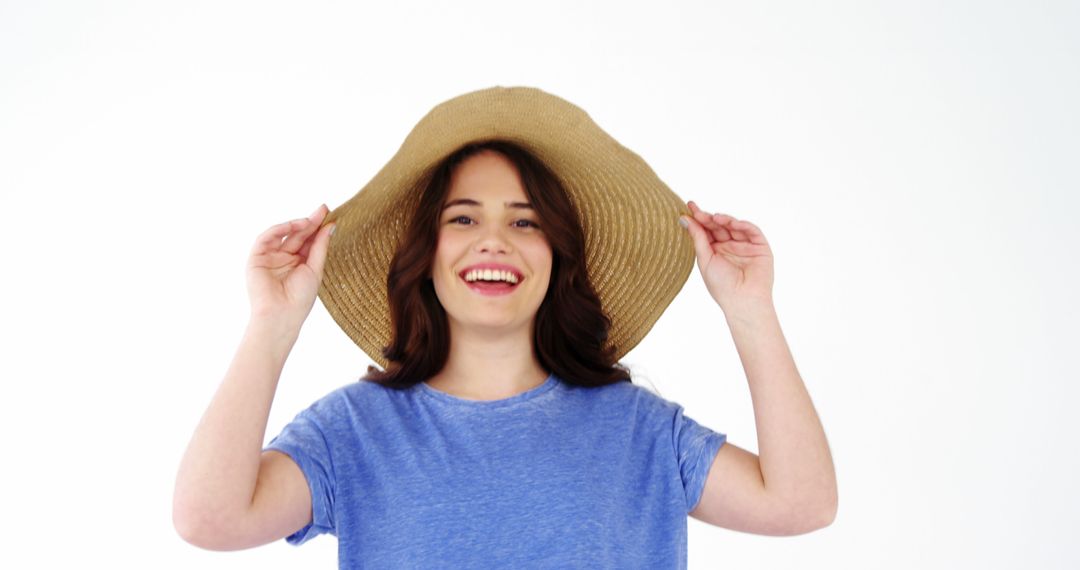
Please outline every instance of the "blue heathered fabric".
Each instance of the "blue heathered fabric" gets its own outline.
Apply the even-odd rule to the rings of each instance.
[[[709,468],[726,437],[684,416],[683,407],[629,381],[592,389],[571,385],[551,374],[542,385],[509,398],[492,401],[463,400],[422,383],[401,392],[364,380],[340,387],[301,411],[264,449],[277,449],[293,458],[305,474],[312,495],[313,521],[285,539],[297,546],[324,532],[338,537],[339,568],[650,568],[687,568],[687,516],[700,499]]]

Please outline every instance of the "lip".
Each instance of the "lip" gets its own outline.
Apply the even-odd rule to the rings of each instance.
[[[466,286],[471,290],[482,295],[489,296],[499,296],[508,295],[514,292],[518,286],[517,284],[512,287],[503,289],[483,289],[474,285],[475,284],[466,282]]]
[[[470,290],[485,296],[501,296],[513,293],[517,288],[523,282],[524,278],[520,270],[510,265],[494,263],[482,263],[468,266],[458,274],[460,278]],[[517,277],[518,283],[511,288],[494,290],[483,289],[465,280],[465,275],[470,272],[479,269],[488,269],[509,271]]]
[[[459,277],[464,280],[466,274],[473,270],[480,269],[487,269],[508,271],[515,275],[518,280],[518,285],[524,278],[522,272],[515,267],[510,265],[495,263],[482,263],[468,266],[459,272]]]

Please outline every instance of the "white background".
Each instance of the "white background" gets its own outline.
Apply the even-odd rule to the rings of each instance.
[[[480,2],[28,2],[0,2],[0,210],[3,214],[2,343],[2,566],[43,568],[98,562],[112,567],[329,568],[337,566],[337,541],[326,534],[298,548],[279,542],[246,551],[211,553],[183,542],[172,527],[171,504],[177,463],[237,348],[249,311],[243,269],[253,239],[270,225],[343,203],[372,177],[431,106],[456,95],[492,85],[532,85],[571,100],[626,146],[640,154],[679,196],[758,224],[772,245],[776,266],[775,299],[784,333],[826,429],[838,474],[841,508],[833,526],[793,538],[754,536],[690,521],[690,568],[1075,568],[1080,525],[1077,331],[1080,87],[1077,4],[1065,2],[698,2],[694,3]],[[758,451],[753,412],[745,376],[724,320],[697,269],[649,336],[623,360],[648,384],[739,446]],[[369,361],[316,302],[282,375],[265,440],[311,402],[362,375]]]

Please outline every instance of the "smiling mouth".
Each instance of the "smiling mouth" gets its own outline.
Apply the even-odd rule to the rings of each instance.
[[[505,281],[488,281],[478,280],[470,282],[463,279],[466,285],[472,290],[484,295],[500,295],[507,294],[515,290],[520,285],[520,281],[516,284],[512,284]]]

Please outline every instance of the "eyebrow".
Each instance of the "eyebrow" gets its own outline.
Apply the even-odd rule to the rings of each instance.
[[[460,198],[448,202],[441,208],[444,210],[452,206],[457,205],[480,206],[480,202],[467,198]],[[527,202],[504,202],[504,205],[509,208],[528,209],[533,209],[532,205]]]

